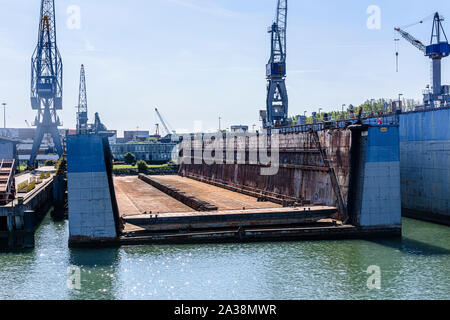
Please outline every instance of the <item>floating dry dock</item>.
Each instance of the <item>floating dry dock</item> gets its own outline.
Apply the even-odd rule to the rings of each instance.
[[[121,243],[154,242],[162,243],[167,242],[173,243],[215,241],[242,241],[249,239],[265,238],[269,236],[295,234],[304,233],[304,230],[295,230],[294,226],[315,225],[325,227],[336,223],[328,218],[337,213],[337,208],[322,206],[304,208],[286,207],[270,202],[259,202],[256,198],[190,179],[177,176],[165,176],[151,177],[140,174],[139,178],[133,177],[121,177],[115,178],[116,193],[118,200],[120,213],[131,212],[120,216],[125,226]],[[215,210],[193,211],[193,207],[199,209],[199,202],[208,209],[214,206]],[[135,194],[133,185],[139,185],[139,195]],[[291,226],[290,232],[285,232],[286,226]],[[144,209],[148,214],[140,214]],[[150,193],[154,197],[147,197]],[[187,203],[180,206],[183,202]]]
[[[260,171],[268,167],[251,162],[251,155],[260,151],[261,136],[241,140],[225,135],[224,139],[235,139],[232,149],[234,159],[231,163],[224,160],[230,144],[223,144],[224,162],[219,160],[222,149],[218,149],[219,161],[212,165],[197,156],[207,149],[211,140],[190,136],[185,138],[179,176],[165,176],[113,177],[111,171],[111,157],[107,139],[100,135],[77,135],[68,137],[68,180],[70,245],[77,246],[166,243],[186,243],[283,240],[401,236],[400,162],[399,155],[399,134],[397,125],[351,125],[346,128],[313,130],[281,133],[278,138],[280,163],[276,171],[264,176]],[[274,141],[275,133],[268,140]]]

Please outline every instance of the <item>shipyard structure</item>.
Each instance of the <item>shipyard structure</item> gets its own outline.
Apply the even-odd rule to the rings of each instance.
[[[98,134],[74,135],[68,137],[67,143],[70,244],[74,246],[139,244],[146,243],[183,243],[342,238],[390,237],[401,235],[400,163],[399,146],[399,130],[396,124],[375,125],[349,124],[344,128],[326,129],[320,126],[294,132],[271,132],[267,135],[261,133],[253,136],[223,135],[218,143],[206,135],[184,136],[180,151],[181,164],[178,176],[113,177],[111,168],[112,160],[108,140]],[[260,163],[263,148],[270,145],[269,157],[278,153],[271,164]],[[206,154],[213,155],[216,162],[212,164]]]
[[[285,82],[286,78],[287,0],[278,0],[275,20],[269,30],[271,37],[271,52],[267,68],[267,108],[259,113],[265,130],[251,135],[246,131],[215,135],[184,135],[180,141],[178,155],[180,162],[179,175],[173,176],[112,177],[109,141],[97,133],[73,135],[67,138],[70,244],[74,246],[156,243],[181,243],[384,237],[401,236],[402,210],[406,215],[426,216],[443,221],[448,217],[448,129],[449,113],[445,91],[440,81],[440,60],[448,56],[448,45],[443,44],[441,18],[435,14],[431,46],[425,47],[402,29],[397,30],[406,39],[421,49],[433,62],[434,94],[426,96],[424,110],[418,112],[402,113],[400,109],[374,118],[354,117],[341,121],[306,122],[288,119],[288,96]]]
[[[357,121],[367,125],[384,123],[391,124],[397,124],[399,128],[399,138],[400,173],[401,181],[400,190],[403,216],[442,224],[450,225],[450,132],[449,128],[450,120],[450,107],[428,108],[421,106],[415,111],[405,112],[399,111],[375,117],[362,118],[358,120],[348,120],[324,122],[316,125],[332,128],[338,128],[344,126],[350,121]],[[307,125],[278,128],[282,132],[296,132],[306,129]]]
[[[395,28],[400,34],[432,60],[433,86],[425,93],[423,106],[412,112],[402,112],[400,103],[391,113],[367,118],[352,115],[349,119],[333,120],[327,116],[319,123],[313,113],[313,123],[307,123],[305,115],[289,119],[288,96],[286,83],[287,0],[278,0],[275,20],[269,29],[271,44],[270,58],[266,66],[267,89],[266,110],[260,111],[263,131],[250,134],[245,126],[234,126],[231,133],[177,135],[164,120],[156,107],[155,111],[167,136],[158,143],[149,142],[149,134],[138,130],[130,135],[134,143],[119,142],[101,121],[97,112],[93,124],[88,124],[88,111],[85,67],[81,66],[76,130],[65,135],[66,157],[61,157],[56,167],[33,170],[16,176],[16,170],[22,150],[17,139],[0,138],[0,245],[12,248],[33,247],[36,222],[53,207],[52,215],[57,218],[65,217],[67,196],[69,227],[69,245],[74,246],[110,246],[135,244],[227,242],[272,241],[280,240],[400,237],[402,232],[402,215],[449,224],[450,145],[449,141],[450,101],[449,86],[441,84],[441,60],[450,55],[450,47],[442,26],[442,18],[437,12],[433,17],[433,28],[430,45],[426,46],[403,29]],[[35,166],[42,149],[50,149],[41,143],[46,135],[51,137],[48,142],[60,157],[64,152],[57,113],[62,107],[62,62],[56,43],[54,0],[42,0],[38,43],[32,61],[31,98],[32,109],[37,111],[33,143],[27,158],[29,167]],[[113,176],[113,159],[121,160],[125,153],[134,153],[137,159],[149,162],[165,162],[169,159],[180,161],[178,175]]]

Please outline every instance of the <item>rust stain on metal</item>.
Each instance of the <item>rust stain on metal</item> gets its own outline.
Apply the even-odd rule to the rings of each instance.
[[[350,156],[352,133],[349,129],[336,129],[334,130],[324,130],[317,133],[323,153],[318,147],[313,133],[308,132],[280,134],[280,166],[277,174],[272,176],[264,176],[260,174],[261,166],[248,163],[244,164],[189,164],[183,163],[180,167],[180,175],[192,178],[226,188],[231,188],[235,191],[246,193],[255,196],[259,194],[267,194],[271,197],[270,201],[277,199],[294,200],[303,204],[324,205],[339,207],[339,198],[343,199],[341,207],[347,206],[350,171]],[[248,160],[250,150],[256,150],[249,145],[237,146],[244,149]],[[335,179],[338,188],[333,188],[331,173],[334,173]],[[191,157],[191,163],[195,163]],[[340,192],[340,198],[336,193]]]
[[[138,177],[133,176],[131,177],[114,177],[114,183],[120,216],[128,215],[127,216],[144,214],[144,212],[151,213],[178,212],[190,212],[192,209],[162,192],[142,181],[138,179]]]
[[[336,212],[337,208],[327,207],[300,208],[283,208],[267,209],[241,210],[210,212],[181,213],[175,214],[162,214],[157,217],[145,215],[122,218],[125,222],[137,226],[142,227],[149,231],[154,232],[185,230],[203,229],[205,230],[226,228],[266,226],[278,226],[306,224],[316,223],[321,220],[328,218]]]
[[[192,195],[182,191],[170,185],[164,183],[145,175],[139,174],[139,179],[147,183],[170,196],[197,211],[217,211],[218,207],[203,200],[199,199]]]
[[[236,192],[232,189],[225,188],[223,185],[215,185],[212,183],[205,183],[191,178],[176,176],[152,176],[152,179],[179,189],[180,191],[187,192],[199,199],[206,201],[211,204],[217,206],[219,211],[229,210],[254,209],[263,209],[280,208],[281,205],[268,202],[260,202],[257,197]]]

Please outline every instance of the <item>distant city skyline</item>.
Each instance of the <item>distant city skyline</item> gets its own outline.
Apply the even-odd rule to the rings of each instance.
[[[274,18],[276,0],[134,0],[126,3],[119,1],[57,0],[56,4],[57,14],[57,40],[64,64],[64,86],[63,111],[58,113],[65,128],[75,128],[80,64],[86,67],[89,121],[93,123],[94,113],[98,112],[103,123],[110,129],[118,130],[121,137],[124,130],[147,130],[153,133],[158,121],[153,108],[158,107],[163,116],[176,130],[183,132],[201,128],[206,131],[218,129],[220,116],[222,129],[237,125],[259,126],[259,110],[265,109],[266,90],[265,65],[269,58],[269,35],[266,30]],[[399,92],[406,98],[419,100],[430,78],[429,60],[407,42],[400,41],[400,73],[395,72],[395,63],[394,26],[408,25],[438,11],[446,18],[450,13],[450,2],[442,0],[430,4],[419,0],[336,1],[322,0],[311,2],[291,0],[289,4],[288,21],[287,81],[290,116],[312,112],[340,110],[343,104],[359,105],[366,100],[383,98],[397,99]],[[40,0],[0,1],[2,9],[0,13],[0,104],[6,102],[7,127],[27,127],[26,121],[31,124],[35,116],[30,104],[30,59],[36,45]],[[407,29],[426,44],[430,41],[431,20]],[[448,61],[443,61],[443,84],[449,84]],[[450,31],[450,22],[444,21],[444,28]],[[0,120],[3,125],[3,111]]]

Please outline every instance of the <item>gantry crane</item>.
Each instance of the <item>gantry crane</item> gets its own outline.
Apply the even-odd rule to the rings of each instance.
[[[400,28],[395,28],[396,31],[405,39],[421,51],[432,60],[432,91],[426,92],[424,95],[424,102],[425,106],[435,107],[437,102],[443,105],[448,105],[450,102],[450,86],[446,85],[442,87],[441,61],[450,55],[450,46],[446,35],[442,25],[443,18],[436,12],[433,18],[433,24],[430,45],[426,46],[419,40]],[[423,21],[417,23],[423,23]]]
[[[285,125],[288,117],[288,96],[285,82],[286,74],[286,41],[287,19],[287,0],[277,0],[277,5],[276,18],[269,30],[270,35],[271,33],[271,54],[270,59],[266,67],[266,76],[268,81],[267,90],[267,103],[266,101],[267,110],[266,119],[264,119],[264,127],[269,128],[275,125]]]
[[[86,85],[85,70],[84,65],[81,65],[80,75],[79,98],[77,116],[77,134],[85,133],[88,128],[88,117],[87,94]]]
[[[31,89],[31,101],[32,109],[37,111],[37,115],[34,124],[37,128],[29,161],[29,166],[33,166],[45,133],[50,134],[60,157],[62,156],[63,150],[58,129],[60,122],[56,112],[58,110],[62,110],[62,84],[63,66],[61,57],[56,42],[56,34],[55,11],[54,0],[42,0],[40,12],[39,31],[38,43],[33,55],[32,60]]]

